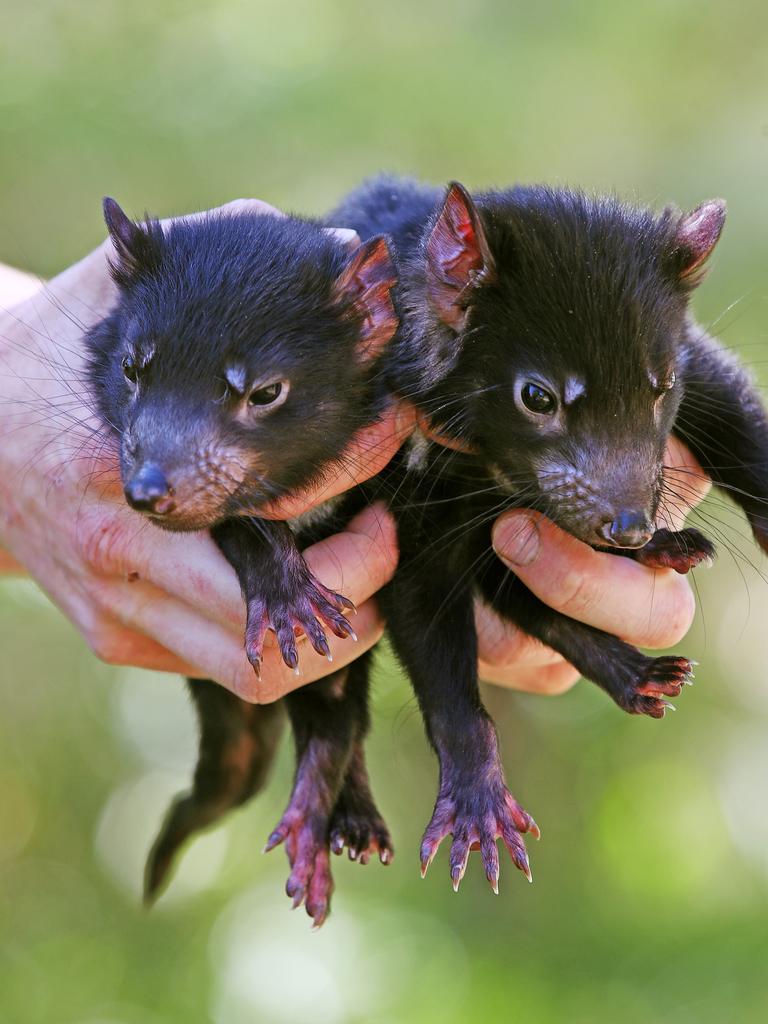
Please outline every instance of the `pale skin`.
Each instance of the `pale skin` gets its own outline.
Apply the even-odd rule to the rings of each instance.
[[[83,331],[107,311],[116,296],[107,268],[107,243],[48,283],[0,264],[0,573],[31,575],[79,630],[94,653],[106,662],[214,679],[248,701],[267,702],[339,668],[375,644],[384,632],[374,595],[391,577],[398,561],[394,525],[384,508],[367,509],[343,532],[311,547],[304,555],[322,583],[347,595],[359,609],[354,621],[358,643],[329,636],[333,664],[302,644],[300,677],[284,666],[275,647],[266,648],[261,681],[257,680],[243,652],[244,607],[234,574],[207,534],[167,534],[156,529],[124,504],[114,449],[103,448],[82,391]],[[687,579],[669,570],[650,570],[630,560],[596,552],[537,515],[533,540],[520,532],[528,514],[514,511],[499,518],[493,531],[497,553],[544,602],[586,623],[610,631],[641,647],[672,647],[685,635],[694,616],[694,600]],[[478,606],[481,678],[510,688],[548,694],[562,693],[574,684],[579,674],[559,656]],[[322,485],[267,512],[274,518],[293,516],[381,470],[415,426],[414,410],[399,404],[355,438],[338,468],[329,470]],[[687,511],[706,495],[710,483],[689,452],[677,442],[670,443],[666,464],[684,469],[687,504],[662,525],[680,529]],[[257,200],[239,200],[225,208],[279,213]],[[340,236],[354,246],[354,233],[342,232]]]

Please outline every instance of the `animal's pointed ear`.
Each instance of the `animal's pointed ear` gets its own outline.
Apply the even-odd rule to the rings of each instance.
[[[393,336],[398,326],[398,319],[391,293],[398,280],[396,269],[388,243],[383,236],[375,236],[361,245],[354,252],[336,281],[334,291],[336,301],[354,311],[361,319],[361,329],[357,352],[360,359],[366,361],[376,358]]]
[[[146,225],[139,225],[129,218],[114,199],[106,196],[103,201],[103,214],[115,251],[115,259],[109,261],[112,275],[118,285],[125,285],[142,274],[155,268],[160,254],[160,242],[162,230],[156,222],[147,221]]]
[[[443,204],[426,245],[427,296],[441,320],[457,332],[465,326],[473,288],[491,279],[493,272],[493,263],[482,222],[472,199],[461,183],[453,182],[449,185]]]
[[[678,223],[675,234],[675,268],[680,280],[690,285],[698,283],[699,275],[695,272],[700,271],[713,250],[721,234],[724,225],[726,213],[726,202],[721,199],[713,199],[702,204],[691,212],[683,216]]]

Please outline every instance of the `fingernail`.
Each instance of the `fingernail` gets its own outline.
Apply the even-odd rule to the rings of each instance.
[[[493,531],[493,547],[499,557],[507,564],[520,567],[531,565],[538,556],[540,548],[540,538],[537,524],[532,517],[524,513],[509,513],[499,519]]]
[[[359,235],[354,229],[330,227],[324,229],[326,233],[343,244],[348,251],[353,252],[360,246],[361,242]]]

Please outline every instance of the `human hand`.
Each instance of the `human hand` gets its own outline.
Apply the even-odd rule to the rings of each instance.
[[[688,578],[668,569],[649,569],[630,559],[596,551],[563,531],[538,513],[515,510],[499,517],[493,529],[493,545],[499,557],[543,602],[571,617],[618,636],[637,647],[666,648],[679,642],[691,625],[696,606]],[[484,680],[515,689],[554,695],[566,691],[579,679],[579,672],[558,654],[502,620],[485,606],[478,605],[476,614],[480,651],[480,675]],[[683,482],[674,489],[686,498],[657,524],[673,530],[681,530],[687,513],[705,497],[711,484],[700,465],[682,443],[673,438],[667,446],[665,476]],[[524,528],[532,522],[533,530]]]
[[[275,647],[266,650],[259,684],[243,652],[244,608],[234,574],[207,534],[172,535],[161,533],[124,505],[114,445],[91,412],[85,390],[83,333],[109,309],[117,294],[108,272],[109,241],[0,317],[0,545],[6,549],[0,568],[13,569],[13,559],[21,562],[78,628],[97,655],[109,662],[214,678],[246,699],[273,700],[291,689],[341,667],[375,643],[384,629],[371,597],[390,577],[397,559],[392,520],[375,509],[364,512],[343,533],[313,546],[306,554],[310,567],[326,585],[349,596],[360,608],[355,621],[358,643],[328,638],[335,659],[332,667],[304,644],[299,679],[282,664]],[[359,433],[341,460],[341,468],[312,493],[302,495],[281,512],[290,516],[376,473],[387,462],[412,427],[410,412],[394,406],[372,427]],[[259,201],[241,200],[220,209],[233,213],[245,209],[280,214]],[[354,246],[356,235],[341,229],[342,240]]]
[[[43,282],[35,276],[0,263],[0,310],[6,310],[10,309],[38,291],[43,286]]]

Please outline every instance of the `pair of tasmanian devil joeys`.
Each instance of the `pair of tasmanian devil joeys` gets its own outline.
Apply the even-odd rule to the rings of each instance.
[[[325,224],[355,229],[363,243],[353,252],[317,222],[252,213],[212,214],[193,221],[134,223],[111,199],[104,202],[120,296],[114,310],[89,333],[91,383],[104,423],[116,434],[127,501],[163,528],[210,531],[239,580],[247,608],[246,653],[258,672],[266,630],[273,629],[285,662],[297,665],[301,631],[317,652],[328,653],[325,629],[350,638],[349,603],[312,576],[299,549],[336,532],[371,501],[385,501],[396,519],[399,562],[392,582],[378,595],[395,652],[410,677],[439,766],[439,793],[420,851],[424,872],[443,838],[451,834],[450,875],[457,888],[472,850],[478,848],[489,883],[497,892],[500,837],[518,868],[531,877],[522,835],[540,832],[506,787],[494,726],[479,697],[473,602],[479,598],[520,629],[556,650],[627,712],[660,718],[692,672],[686,657],[649,657],[616,637],[571,619],[544,605],[491,554],[490,531],[495,517],[512,506],[539,510],[580,540],[651,566],[684,572],[715,553],[699,531],[655,529],[656,516],[685,496],[686,483],[664,483],[664,450],[671,433],[683,440],[711,477],[743,507],[760,545],[768,551],[768,420],[748,374],[689,316],[689,299],[724,225],[725,203],[711,200],[685,216],[669,208],[659,214],[567,190],[528,186],[471,195],[457,183],[444,190],[384,176],[362,185],[326,218]],[[370,790],[364,755],[371,656],[366,653],[352,664],[283,698],[296,742],[297,766],[291,801],[266,845],[285,843],[291,869],[286,891],[320,925],[327,915],[332,887],[329,852],[390,861],[393,845]],[[145,879],[148,896],[157,890],[183,840],[259,791],[278,745],[282,707],[246,703],[210,681],[189,680],[202,731],[192,791],[175,801],[151,854]],[[356,431],[375,420],[394,396],[414,403],[427,429],[411,438],[382,474],[293,525],[261,520],[259,507],[309,483],[339,457]]]

